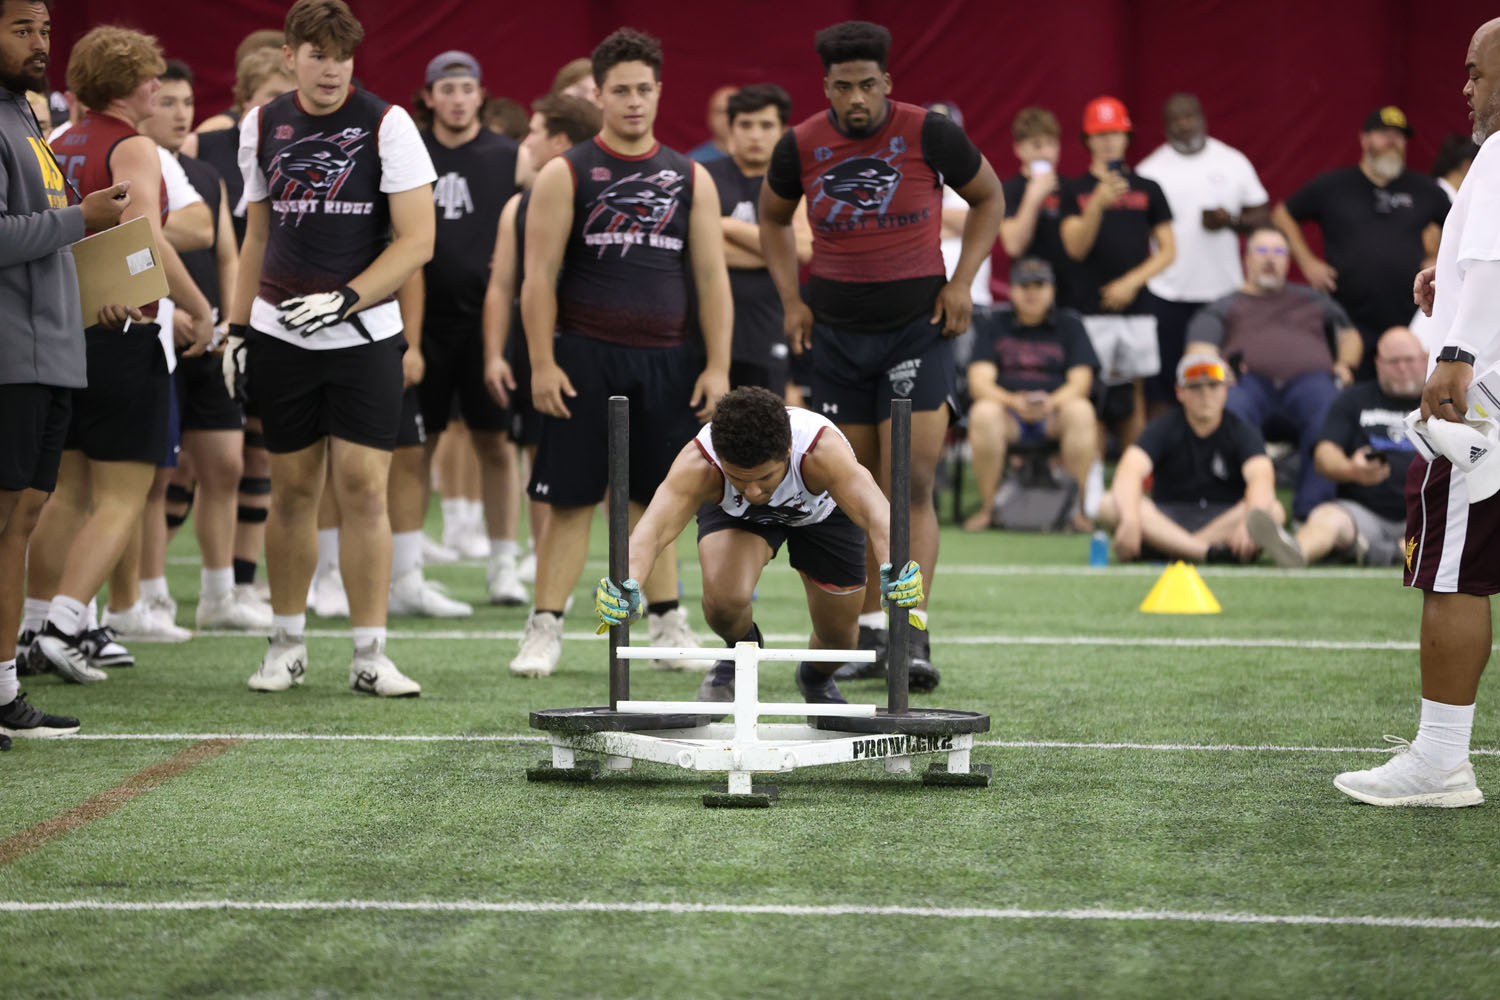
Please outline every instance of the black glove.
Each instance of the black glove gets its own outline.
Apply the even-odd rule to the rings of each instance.
[[[347,285],[335,292],[316,293],[287,299],[279,304],[280,320],[286,328],[307,337],[324,328],[344,321],[347,314],[359,300],[359,295]]]

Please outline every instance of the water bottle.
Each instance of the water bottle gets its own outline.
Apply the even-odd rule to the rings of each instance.
[[[1102,530],[1095,530],[1091,535],[1089,550],[1089,566],[1094,567],[1103,567],[1108,565],[1109,539],[1106,533]]]

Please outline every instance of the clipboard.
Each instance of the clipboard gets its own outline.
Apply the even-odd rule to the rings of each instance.
[[[97,323],[101,307],[111,304],[141,307],[167,296],[169,290],[161,255],[148,220],[144,217],[138,217],[75,243],[72,248],[78,280],[84,327]]]

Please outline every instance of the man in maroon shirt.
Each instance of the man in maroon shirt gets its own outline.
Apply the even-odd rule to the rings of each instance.
[[[813,404],[847,436],[860,462],[889,490],[890,403],[894,397],[912,400],[911,493],[911,548],[926,580],[932,580],[938,551],[938,522],[933,502],[933,482],[954,401],[956,370],[951,339],[968,329],[972,308],[970,290],[977,268],[992,252],[1004,206],[1000,183],[989,163],[950,118],[890,99],[889,32],[879,25],[851,20],[819,31],[816,46],[825,68],[824,88],[831,105],[785,134],[774,151],[759,205],[763,256],[780,295],[790,344],[796,353],[813,349]],[[953,186],[969,204],[961,256],[951,280],[946,279],[940,247],[943,186]],[[799,295],[793,215],[805,195],[814,236],[809,306]],[[932,690],[939,678],[930,661],[926,631],[914,635],[909,681],[914,690]],[[884,644],[878,588],[867,588],[859,641],[861,648],[881,650]],[[884,673],[883,657],[872,670],[849,669],[840,676],[873,676]],[[915,613],[925,626],[926,605]]]

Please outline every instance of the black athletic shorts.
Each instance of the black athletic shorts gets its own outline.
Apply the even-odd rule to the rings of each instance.
[[[755,534],[767,542],[774,558],[783,543],[787,543],[790,565],[806,575],[823,590],[834,593],[843,593],[864,588],[866,578],[866,535],[842,510],[835,508],[823,522],[801,527],[756,522],[727,514],[717,503],[702,504],[697,514],[699,540],[717,531],[733,529]]]
[[[243,430],[244,415],[240,407],[229,395],[224,384],[221,354],[209,352],[195,357],[179,357],[174,377],[181,432]]]
[[[172,383],[154,323],[132,324],[127,332],[95,325],[85,330],[88,387],[73,391],[72,416],[64,449],[82,451],[90,460],[140,462],[160,467],[167,462]]]
[[[505,352],[516,386],[511,392],[509,409],[511,438],[518,444],[532,446],[538,444],[540,419],[532,403],[531,386],[532,372],[527,341],[520,325],[519,310],[513,316],[513,321]]]
[[[427,423],[422,410],[418,385],[404,390],[401,402],[400,421],[396,444],[397,448],[417,447],[426,443],[428,437]]]
[[[837,424],[872,425],[889,420],[891,399],[910,398],[914,412],[927,412],[947,406],[951,414],[958,414],[953,341],[941,336],[941,324],[932,324],[924,315],[900,330],[879,333],[840,331],[823,324],[815,324],[812,333],[812,367],[811,390],[819,412]]]
[[[309,350],[252,329],[248,347],[248,391],[257,402],[267,449],[274,454],[299,451],[329,436],[390,452],[397,446],[403,398],[401,356],[407,345],[402,335],[359,346],[326,350]]]
[[[425,363],[425,374],[419,386],[421,410],[428,434],[439,435],[449,422],[453,401],[457,399],[462,419],[470,429],[485,432],[509,431],[510,415],[491,396],[484,384],[484,352],[482,334],[477,321],[469,328],[424,327],[421,348]]]
[[[70,422],[72,389],[34,384],[0,384],[0,470],[0,490],[17,491],[29,488],[51,493],[55,488],[59,465]]]
[[[179,398],[175,377],[170,377],[167,382],[168,393],[166,451],[164,458],[158,464],[158,468],[176,469],[180,459],[182,431],[179,409]]]
[[[591,506],[605,497],[608,479],[608,398],[615,394],[630,398],[630,500],[647,505],[682,447],[693,438],[700,426],[689,401],[694,383],[703,369],[703,357],[690,347],[632,348],[561,332],[554,340],[554,355],[578,395],[564,400],[572,416],[566,420],[540,415],[538,450],[527,491],[532,499],[560,506]]]

